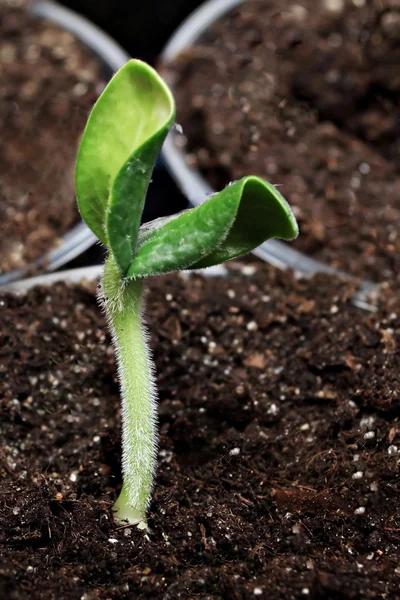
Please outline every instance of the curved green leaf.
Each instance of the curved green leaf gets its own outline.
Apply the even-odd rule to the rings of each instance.
[[[97,101],[89,117],[79,148],[76,169],[76,185],[78,204],[82,217],[98,238],[112,250],[120,268],[126,268],[131,261],[147,188],[155,160],[174,117],[175,111],[174,100],[167,86],[156,72],[149,65],[137,60],[129,60],[113,77]]]
[[[215,265],[247,253],[268,239],[276,237],[290,239],[297,236],[298,231],[296,221],[287,203],[275,187],[256,177],[246,177],[232,184],[210,198],[200,206],[180,214],[164,223],[158,220],[153,227],[147,226],[141,236],[140,246],[127,272],[127,278],[133,278],[157,275],[189,268],[194,269]]]
[[[169,222],[176,219],[181,215],[189,211],[191,209],[187,209],[177,213],[155,219],[152,221],[142,224],[139,230],[138,236],[137,251],[139,251],[142,246],[155,235],[156,231],[165,225]]]
[[[228,261],[248,253],[269,239],[277,238],[288,240],[296,238],[298,234],[298,226],[294,215],[287,201],[273,185],[259,178],[250,176],[242,179],[243,187],[241,200],[235,221],[228,235],[221,245],[202,259],[191,265],[191,269],[205,268]]]
[[[142,213],[149,184],[156,159],[168,131],[167,127],[163,127],[145,143],[131,155],[118,174],[112,187],[106,219],[106,228],[109,247],[122,273],[125,273],[133,259],[136,248],[138,232]]]

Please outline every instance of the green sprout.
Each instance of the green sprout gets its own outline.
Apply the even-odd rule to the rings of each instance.
[[[79,210],[85,222],[108,250],[100,294],[112,336],[117,359],[122,403],[122,459],[123,481],[122,490],[113,508],[116,520],[146,527],[146,511],[150,502],[156,465],[157,443],[157,396],[153,366],[143,319],[143,285],[147,277],[185,270],[206,268],[246,254],[270,238],[293,239],[298,233],[296,221],[287,203],[274,186],[255,176],[246,177],[231,184],[196,208],[140,226],[142,212],[155,161],[175,117],[174,99],[167,85],[151,67],[138,60],[130,60],[113,77],[97,101],[89,117],[79,148],[76,167],[76,187]]]

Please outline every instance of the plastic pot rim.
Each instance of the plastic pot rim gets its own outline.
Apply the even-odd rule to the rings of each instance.
[[[13,282],[4,286],[0,287],[0,295],[11,292],[23,293],[37,286],[50,286],[56,283],[62,282],[69,283],[78,283],[86,281],[91,282],[100,280],[105,265],[101,264],[87,267],[83,267],[64,270],[53,273],[47,273],[24,279]],[[205,269],[201,269],[194,271],[182,271],[178,273],[184,277],[189,277],[193,274],[197,274],[206,277],[227,277],[228,271],[224,265],[218,265]]]
[[[244,0],[207,0],[186,19],[177,29],[167,43],[162,52],[160,65],[163,69],[168,69],[169,64],[183,51],[191,47],[196,43],[212,24],[246,1]],[[192,205],[199,205],[210,195],[215,192],[202,175],[196,170],[189,166],[186,161],[186,154],[180,150],[175,143],[177,132],[172,130],[168,136],[162,150],[162,158],[170,174],[182,192]],[[295,249],[285,242],[276,240],[270,240],[253,251],[256,256],[276,267],[283,269],[289,268],[303,275],[311,275],[317,273],[328,273],[351,279],[356,279],[350,274],[337,269],[322,261],[317,260]],[[360,282],[360,299],[354,303],[361,308],[370,309],[364,297],[365,293],[375,292],[377,288],[376,284],[370,281],[365,280]]]
[[[88,20],[73,11],[48,0],[35,0],[28,10],[34,15],[46,19],[72,34],[100,59],[108,70],[112,73],[116,71],[129,59],[129,55],[110,37]],[[81,254],[98,240],[85,224],[81,221],[69,230],[60,238],[61,242],[59,246],[50,250],[36,260],[19,269],[0,274],[0,285],[5,285],[23,278],[26,273],[33,268],[48,272],[54,271]]]

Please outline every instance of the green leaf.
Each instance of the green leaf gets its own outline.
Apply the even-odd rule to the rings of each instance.
[[[76,167],[76,186],[79,209],[84,220],[95,234],[114,254],[117,262],[122,270],[130,264],[135,248],[138,229],[146,192],[155,160],[175,115],[174,100],[167,86],[156,72],[149,65],[137,60],[130,60],[113,77],[97,101],[90,115],[80,144]]]
[[[106,220],[106,228],[109,247],[121,271],[125,273],[133,259],[136,248],[139,226],[147,192],[155,162],[169,128],[163,128],[154,135],[136,151],[132,155],[123,166],[113,183]]]
[[[294,215],[287,201],[273,185],[259,178],[250,176],[239,181],[243,184],[241,200],[234,224],[225,240],[217,248],[202,259],[191,265],[191,269],[204,268],[222,263],[241,256],[250,252],[263,243],[270,239],[277,238],[288,240],[296,238],[298,234],[298,226]]]
[[[127,272],[128,279],[162,274],[189,268],[196,269],[219,264],[248,252],[270,238],[290,239],[296,237],[298,232],[296,221],[287,203],[274,186],[256,177],[247,177],[230,185],[198,207],[194,208],[166,221],[157,220],[153,226],[147,226],[140,230],[140,242],[136,255]]]

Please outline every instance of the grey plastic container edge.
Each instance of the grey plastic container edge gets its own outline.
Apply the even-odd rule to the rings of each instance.
[[[0,295],[9,292],[23,293],[31,289],[36,286],[50,286],[58,282],[74,283],[78,283],[82,281],[98,281],[101,277],[103,270],[103,265],[93,265],[95,266],[84,267],[65,270],[54,273],[47,273],[13,282],[0,288]],[[206,277],[226,277],[228,272],[224,265],[218,265],[207,269],[196,271]],[[184,271],[180,273],[183,277],[190,277],[191,271]]]
[[[161,55],[162,64],[166,66],[181,52],[195,44],[212,24],[239,5],[243,4],[246,0],[208,0],[190,15],[175,32],[166,45]],[[187,165],[185,155],[175,144],[176,131],[172,130],[163,146],[162,157],[172,177],[192,205],[199,205],[214,191],[200,173]],[[311,275],[319,272],[336,274],[348,278],[352,276],[342,271],[338,270],[323,262],[314,259],[296,250],[286,243],[276,240],[270,240],[254,250],[253,254],[274,266],[282,269],[290,268],[304,275]],[[369,281],[362,281],[359,290],[354,297],[354,304],[370,311],[371,307],[365,295],[366,292],[374,292],[376,288],[375,284]]]
[[[129,55],[111,38],[100,29],[81,16],[66,8],[46,0],[38,0],[31,5],[30,10],[35,15],[45,18],[73,34],[78,39],[84,43],[90,50],[100,58],[110,75],[116,71],[129,59]],[[82,253],[95,243],[97,239],[84,223],[80,222],[65,234],[61,239],[61,244],[38,259],[33,266],[48,271],[53,271],[61,267]],[[27,265],[26,269],[15,270],[7,273],[0,274],[0,286],[23,278],[24,274],[33,265]]]

